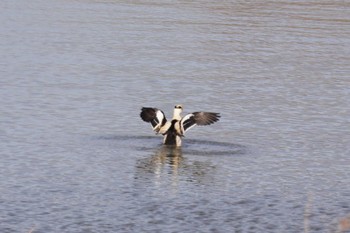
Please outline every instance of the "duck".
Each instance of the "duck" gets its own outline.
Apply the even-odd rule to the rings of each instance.
[[[206,125],[210,125],[218,121],[221,116],[220,113],[208,112],[204,112],[202,111],[189,113],[182,117],[181,114],[183,111],[183,106],[179,104],[174,107],[172,120],[168,121],[163,111],[157,108],[149,107],[142,107],[141,110],[140,116],[143,121],[151,124],[153,131],[157,134],[163,134],[163,144],[172,146],[181,147],[182,143],[182,139],[187,131],[197,125],[202,126]]]

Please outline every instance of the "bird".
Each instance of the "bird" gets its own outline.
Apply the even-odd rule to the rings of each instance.
[[[174,106],[173,117],[171,121],[167,121],[167,120],[163,111],[157,108],[149,107],[142,107],[140,115],[141,119],[146,122],[151,123],[153,131],[157,134],[161,134],[164,136],[163,140],[163,144],[172,146],[181,147],[182,143],[182,139],[186,131],[197,125],[209,125],[214,123],[218,121],[220,117],[220,113],[208,112],[202,112],[204,111],[190,113],[182,117],[181,114],[183,110],[183,106],[179,104]]]

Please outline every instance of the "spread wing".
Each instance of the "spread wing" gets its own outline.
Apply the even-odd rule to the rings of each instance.
[[[218,121],[220,117],[221,117],[219,113],[205,112],[193,112],[195,113],[188,114],[181,119],[181,128],[183,133],[185,132],[196,125],[209,125],[214,123]]]
[[[158,133],[161,127],[165,125],[167,121],[163,111],[160,110],[156,108],[143,107],[141,110],[140,117],[141,117],[143,121],[151,123],[153,130]]]

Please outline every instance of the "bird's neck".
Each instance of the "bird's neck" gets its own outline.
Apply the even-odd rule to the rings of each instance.
[[[182,110],[180,109],[174,109],[173,118],[173,119],[180,120],[181,120],[181,114]]]

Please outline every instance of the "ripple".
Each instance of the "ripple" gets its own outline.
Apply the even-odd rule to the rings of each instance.
[[[246,146],[238,144],[226,142],[220,142],[207,140],[187,139],[181,149],[183,154],[197,155],[214,156],[235,155],[239,155],[246,154],[248,149]],[[96,137],[96,139],[101,140],[109,140],[122,143],[124,146],[133,147],[138,150],[147,151],[159,148],[165,146],[160,143],[159,137],[149,136],[143,136],[121,135],[105,135]],[[171,145],[167,147],[172,148]]]

